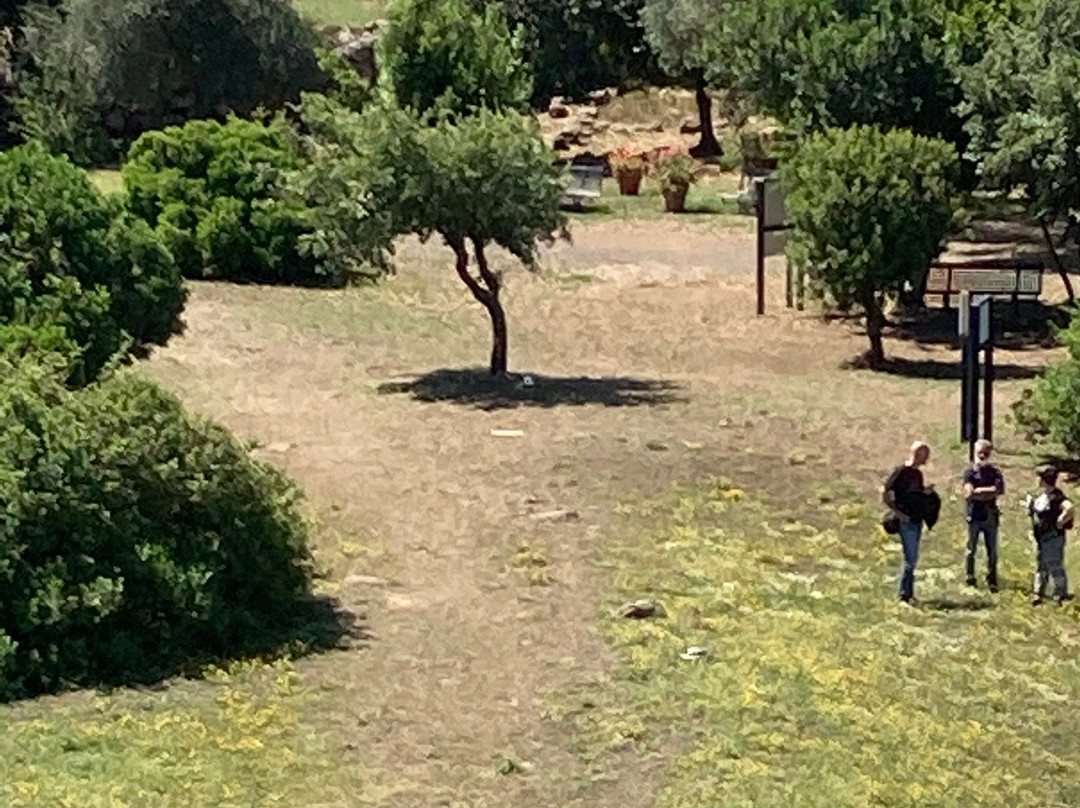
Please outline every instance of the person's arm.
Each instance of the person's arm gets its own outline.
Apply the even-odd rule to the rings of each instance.
[[[1063,529],[1066,524],[1072,519],[1073,509],[1073,505],[1071,501],[1067,499],[1062,501],[1060,513],[1058,517],[1056,525],[1059,529]]]
[[[903,467],[895,469],[883,486],[882,501],[896,514],[900,516],[907,516],[897,507],[896,498],[895,485]]]

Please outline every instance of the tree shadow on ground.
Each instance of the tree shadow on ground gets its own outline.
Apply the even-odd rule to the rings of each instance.
[[[916,360],[897,357],[888,358],[876,365],[871,365],[865,355],[841,363],[841,368],[847,370],[871,370],[881,373],[909,378],[945,380],[959,380],[963,377],[960,361]],[[995,380],[1018,380],[1034,378],[1042,372],[1039,368],[1013,364],[1001,364],[994,362]]]
[[[1073,308],[1070,304],[1050,305],[1037,300],[1021,300],[1014,305],[1011,301],[1004,300],[993,303],[994,347],[1013,351],[1055,347],[1057,343],[1054,329],[1067,327]],[[887,338],[894,338],[922,345],[944,345],[959,350],[961,346],[957,330],[957,311],[955,307],[950,310],[939,308],[927,308],[916,311],[895,313],[885,332]]]
[[[409,381],[383,383],[377,388],[380,394],[408,393],[420,401],[448,401],[461,404],[470,404],[486,410],[509,409],[521,406],[551,407],[565,405],[601,404],[614,407],[653,406],[685,402],[686,398],[675,395],[680,386],[666,381],[620,377],[554,377],[538,375],[515,374],[500,380],[491,376],[487,369],[440,369],[417,377]]]

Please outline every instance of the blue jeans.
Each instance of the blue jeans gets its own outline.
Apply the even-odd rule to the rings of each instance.
[[[899,587],[899,597],[903,600],[911,600],[914,595],[914,574],[918,559],[922,525],[922,521],[911,521],[906,518],[902,518],[899,528],[899,533],[902,549],[902,566]]]
[[[975,559],[981,534],[985,543],[987,555],[987,584],[993,587],[997,585],[998,537],[998,519],[996,515],[991,514],[986,520],[972,520],[968,522],[968,540],[966,548],[965,563],[966,578],[968,583],[974,583],[975,577]]]

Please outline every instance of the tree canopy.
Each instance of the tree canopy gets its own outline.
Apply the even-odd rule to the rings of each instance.
[[[402,0],[391,9],[389,28],[379,42],[382,71],[398,104],[422,116],[441,110],[464,116],[481,108],[524,111],[532,90],[532,79],[521,55],[521,33],[510,29],[499,5],[489,4],[477,11],[469,0]]]

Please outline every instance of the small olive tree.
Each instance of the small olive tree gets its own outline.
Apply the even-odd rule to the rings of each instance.
[[[423,240],[437,233],[454,253],[457,275],[490,315],[494,335],[489,369],[494,376],[504,376],[507,369],[507,323],[500,297],[502,278],[489,264],[486,248],[493,243],[504,248],[530,268],[534,267],[538,245],[568,236],[565,217],[558,207],[564,187],[552,151],[544,144],[535,121],[515,113],[495,113],[482,108],[477,114],[454,123],[447,119],[417,131],[417,156],[411,163],[410,187],[405,198],[405,219]],[[476,275],[471,271],[470,260],[475,260]]]
[[[795,269],[806,272],[812,293],[831,300],[842,310],[862,309],[871,346],[867,357],[871,368],[884,363],[882,339],[886,304],[908,288],[919,288],[934,258],[938,255],[955,217],[954,184],[958,161],[953,146],[942,141],[918,136],[903,130],[884,132],[874,127],[858,126],[847,129],[828,129],[803,141],[782,169],[782,179],[790,189],[786,211],[794,229],[786,252]]]

